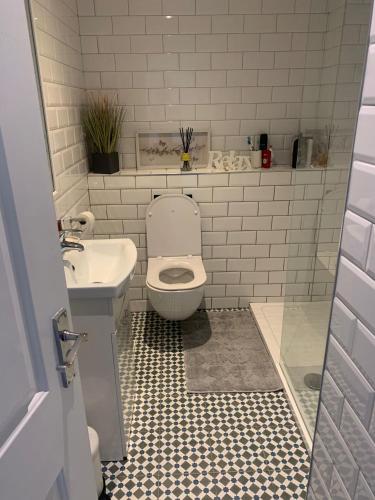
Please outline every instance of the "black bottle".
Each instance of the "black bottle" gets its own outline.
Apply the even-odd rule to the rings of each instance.
[[[266,150],[268,146],[268,135],[264,133],[260,135],[259,148],[261,150]]]
[[[296,168],[297,166],[298,156],[299,138],[300,137],[298,137],[294,139],[292,147],[292,168]]]

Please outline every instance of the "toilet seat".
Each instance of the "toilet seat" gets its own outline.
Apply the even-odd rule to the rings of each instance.
[[[190,290],[203,286],[207,279],[201,256],[184,256],[182,257],[154,257],[148,259],[147,281],[147,285],[155,289],[169,291]],[[185,269],[193,273],[192,279],[186,282],[182,282],[168,283],[162,280],[160,275],[163,271],[174,270]],[[176,280],[178,282],[178,276]]]

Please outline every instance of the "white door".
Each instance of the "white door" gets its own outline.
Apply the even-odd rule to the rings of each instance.
[[[96,494],[79,374],[68,388],[63,388],[60,374],[56,369],[58,360],[51,319],[57,310],[69,307],[57,235],[50,176],[25,4],[23,0],[1,0],[0,7],[0,375],[0,500],[95,500]]]

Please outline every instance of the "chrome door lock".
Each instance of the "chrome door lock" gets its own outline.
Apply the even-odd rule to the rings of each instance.
[[[75,363],[81,343],[88,341],[88,334],[72,332],[69,330],[68,317],[66,309],[62,308],[53,316],[52,320],[59,361],[57,368],[60,372],[62,377],[63,386],[67,388],[73,380],[75,375]]]

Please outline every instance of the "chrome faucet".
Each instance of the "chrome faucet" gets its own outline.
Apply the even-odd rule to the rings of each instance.
[[[84,247],[81,243],[75,242],[71,242],[64,240],[64,241],[60,243],[61,247],[61,253],[63,254],[66,252],[70,250],[75,250],[80,251],[78,252],[84,251]]]
[[[68,229],[60,231],[59,236],[61,251],[62,254],[70,250],[76,250],[80,252],[84,251],[84,245],[78,242],[68,241],[67,242],[66,237],[70,234],[78,234],[82,233],[82,230],[78,229]]]

